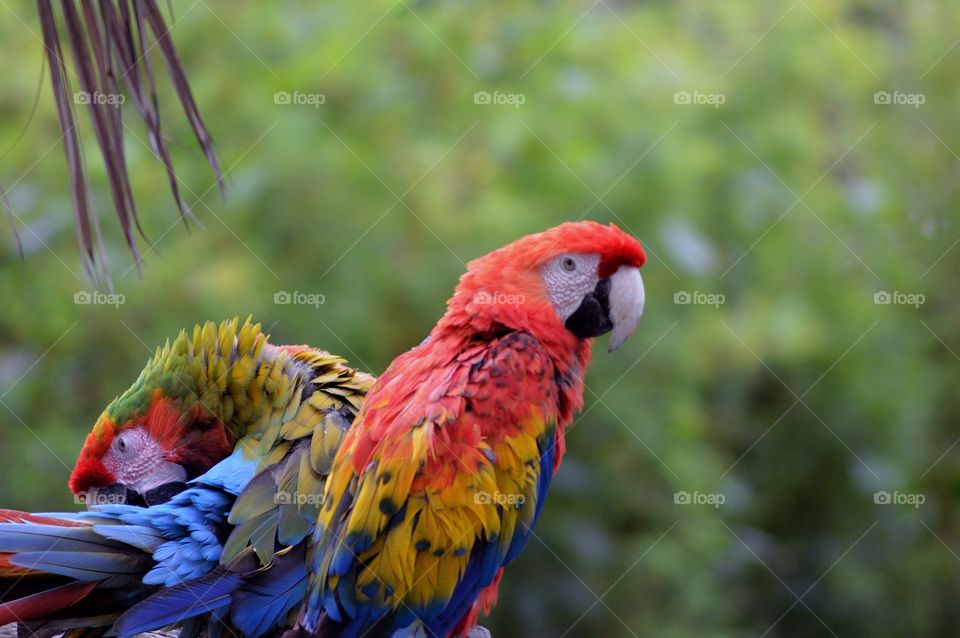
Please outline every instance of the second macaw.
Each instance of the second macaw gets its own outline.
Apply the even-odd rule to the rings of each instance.
[[[33,628],[84,628],[84,637],[106,632],[122,613],[164,588],[211,573],[222,561],[235,565],[274,565],[274,539],[295,545],[311,531],[318,512],[318,499],[270,499],[268,509],[237,497],[253,480],[270,481],[271,493],[321,494],[328,468],[374,377],[347,367],[340,357],[305,346],[271,345],[257,323],[232,321],[195,327],[156,351],[133,385],[107,406],[86,439],[68,485],[93,511],[74,515],[38,516],[0,509],[0,625],[17,620]],[[279,624],[287,610],[302,601],[303,586],[271,615],[246,620],[238,602],[236,618],[231,622],[230,607],[212,606],[189,626],[215,633],[232,622],[254,637],[260,628]],[[288,551],[262,579],[252,580],[249,587],[262,587],[292,562]],[[303,557],[298,570],[303,579]]]

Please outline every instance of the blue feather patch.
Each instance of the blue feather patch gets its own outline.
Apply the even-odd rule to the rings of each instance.
[[[96,552],[76,552],[44,551],[21,553],[10,557],[10,562],[18,566],[61,575],[83,581],[101,580],[123,574],[140,574],[151,561],[148,556],[133,556],[125,554]]]
[[[260,460],[244,458],[243,450],[239,448],[229,456],[215,465],[204,474],[191,481],[191,483],[202,484],[219,487],[230,494],[238,495],[254,477]]]
[[[230,617],[233,625],[245,636],[260,636],[279,625],[291,609],[302,601],[306,594],[307,579],[304,550],[301,546],[290,552],[276,557],[271,566],[248,582],[234,594]]]
[[[166,540],[155,530],[144,526],[132,525],[96,525],[91,529],[99,535],[105,538],[116,540],[149,553],[153,553]]]
[[[120,638],[124,638],[162,627],[166,625],[180,622],[198,615],[218,611],[231,603],[231,594],[243,583],[241,574],[218,571],[203,578],[162,590],[134,606],[123,614],[113,625],[113,630]]]

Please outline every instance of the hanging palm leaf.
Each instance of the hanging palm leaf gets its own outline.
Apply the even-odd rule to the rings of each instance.
[[[106,275],[105,253],[95,212],[92,205],[73,106],[74,101],[87,110],[107,174],[113,203],[127,243],[138,269],[141,257],[134,228],[143,236],[130,184],[123,144],[124,134],[121,116],[121,84],[146,126],[147,136],[152,150],[165,167],[173,197],[186,224],[193,215],[182,197],[167,145],[162,134],[155,74],[149,55],[155,49],[162,60],[190,126],[223,192],[222,176],[211,139],[194,99],[165,21],[155,0],[61,0],[63,41],[51,0],[36,0],[70,176],[72,201],[76,219],[77,242],[91,276]],[[63,43],[69,47],[72,68],[68,68]],[[72,93],[72,78],[76,80],[80,92]]]

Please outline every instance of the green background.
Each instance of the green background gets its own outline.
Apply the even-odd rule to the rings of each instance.
[[[252,313],[279,342],[305,342],[344,354],[355,364],[377,373],[431,330],[466,261],[527,233],[579,217],[614,222],[641,238],[648,250],[646,315],[632,341],[610,356],[602,338],[587,379],[586,408],[567,435],[569,451],[533,540],[505,579],[499,606],[487,623],[495,636],[955,636],[960,615],[960,446],[958,243],[960,4],[933,2],[530,2],[174,2],[174,36],[227,174],[228,198],[221,200],[166,83],[160,89],[164,124],[188,201],[205,227],[187,233],[179,222],[162,168],[146,150],[142,124],[127,107],[128,159],[146,234],[143,274],[138,276],[116,230],[101,164],[83,113],[87,157],[121,306],[74,304],[75,292],[94,290],[77,258],[62,145],[46,79],[31,121],[42,61],[35,8],[26,0],[0,5],[0,172],[26,253],[21,263],[7,223],[0,230],[0,504],[34,511],[74,507],[64,484],[83,438],[106,403],[132,381],[153,348],[194,322]],[[324,295],[320,307],[273,304],[278,290]],[[281,91],[324,96],[322,105],[274,103]],[[679,492],[723,496],[721,506],[674,503]],[[874,503],[878,490],[923,501],[919,506]],[[874,303],[883,291],[915,296],[920,305]],[[509,96],[520,105],[475,103],[480,91]],[[718,305],[675,303],[683,294],[717,295]]]

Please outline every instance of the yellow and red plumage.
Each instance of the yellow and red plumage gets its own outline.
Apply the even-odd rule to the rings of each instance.
[[[598,277],[607,277],[623,266],[639,268],[646,258],[639,243],[616,227],[578,221],[524,238],[470,263],[447,307],[447,311],[424,343],[396,359],[375,385],[336,457],[328,482],[317,533],[319,544],[313,554],[314,585],[305,625],[314,630],[321,610],[339,625],[337,636],[358,636],[380,622],[393,631],[419,622],[429,636],[459,636],[475,624],[478,612],[493,603],[502,569],[522,549],[542,507],[546,491],[564,453],[564,429],[582,404],[583,374],[590,358],[591,339],[578,337],[565,327],[546,291],[539,267],[561,253],[599,253]]]

